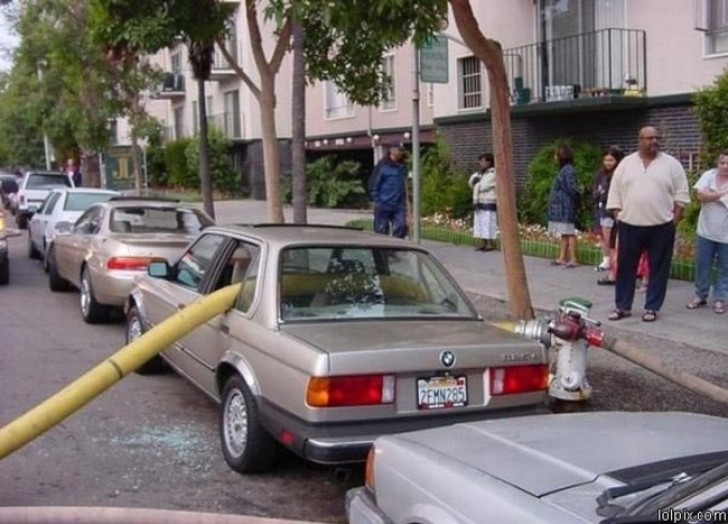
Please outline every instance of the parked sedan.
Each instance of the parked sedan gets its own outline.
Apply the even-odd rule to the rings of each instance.
[[[174,264],[151,263],[148,276],[140,277],[127,305],[127,342],[138,338],[142,333],[205,294],[232,283],[242,283],[234,308],[184,337],[162,354],[162,359],[211,398],[221,403],[219,429],[224,457],[232,469],[243,473],[270,470],[274,465],[278,442],[309,461],[327,464],[363,461],[372,442],[379,435],[480,419],[543,411],[547,378],[546,354],[541,346],[486,324],[453,279],[425,248],[406,241],[351,229],[319,226],[216,226],[205,231]],[[149,361],[140,371],[146,374],[160,369],[160,359]]]
[[[121,197],[114,197],[110,201],[93,205],[85,211],[72,227],[67,223],[58,225],[56,235],[49,249],[48,257],[49,286],[52,291],[64,291],[71,285],[80,289],[80,305],[82,316],[86,322],[95,323],[106,321],[112,308],[122,308],[133,286],[134,277],[145,271],[152,260],[176,259],[185,246],[204,228],[213,224],[213,220],[202,211],[170,201]]]
[[[720,522],[718,510],[722,510],[724,520],[728,501],[728,419],[687,413],[591,413],[538,416],[455,425],[450,427],[383,437],[376,441],[367,463],[365,487],[352,490],[347,494],[347,511],[350,524],[479,524],[484,522],[550,524],[685,522]]]
[[[97,203],[104,202],[115,196],[120,196],[120,192],[99,189],[83,188],[75,188],[71,189],[56,189],[51,192],[38,210],[31,219],[28,226],[28,256],[32,259],[42,258],[47,270],[47,249],[51,244],[56,233],[56,225],[65,223],[73,223],[91,206]]]

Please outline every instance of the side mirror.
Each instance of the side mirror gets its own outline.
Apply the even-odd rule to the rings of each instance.
[[[154,261],[149,264],[147,271],[149,276],[156,278],[168,279],[171,273],[171,269],[167,261]]]
[[[70,222],[66,221],[61,221],[55,224],[55,235],[67,235],[72,232],[73,226]]]

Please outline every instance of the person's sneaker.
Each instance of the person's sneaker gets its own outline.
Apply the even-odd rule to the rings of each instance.
[[[594,269],[597,271],[606,271],[610,269],[610,263],[607,261],[603,261]]]

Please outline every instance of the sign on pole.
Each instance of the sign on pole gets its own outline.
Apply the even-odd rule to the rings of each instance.
[[[421,81],[427,83],[448,83],[449,78],[448,61],[448,39],[444,37],[431,36],[428,41],[420,47],[420,69]]]

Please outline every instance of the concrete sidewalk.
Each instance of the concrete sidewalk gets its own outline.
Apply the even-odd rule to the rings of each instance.
[[[605,273],[598,273],[590,266],[568,269],[550,266],[547,259],[525,257],[526,271],[533,305],[537,310],[554,311],[560,299],[577,295],[593,301],[592,318],[603,321],[604,327],[649,337],[657,343],[661,339],[728,355],[728,314],[716,315],[710,307],[689,311],[684,306],[693,298],[694,288],[691,282],[670,280],[666,301],[656,323],[646,323],[641,320],[645,297],[640,293],[636,294],[633,309],[633,316],[616,322],[607,321],[607,317],[614,307],[614,286],[597,286],[596,281]],[[424,241],[421,243],[431,249],[464,289],[469,293],[488,297],[505,302],[507,297],[504,263],[501,252],[476,252],[472,247],[456,246],[440,242]],[[216,202],[219,223],[240,222],[265,222],[265,202],[248,200],[231,202]],[[337,210],[309,209],[308,223],[344,224],[350,220],[371,217],[369,212]],[[286,208],[285,213],[288,221],[291,215],[290,208]]]

